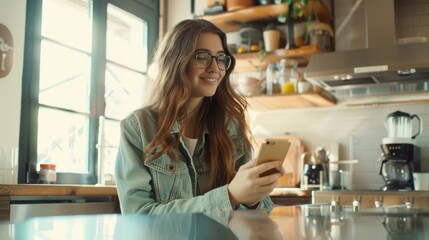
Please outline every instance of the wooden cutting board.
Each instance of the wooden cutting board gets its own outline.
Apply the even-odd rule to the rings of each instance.
[[[301,140],[297,137],[293,135],[288,135],[286,136],[277,136],[261,138],[255,138],[254,148],[254,152],[253,156],[256,157],[258,153],[260,145],[266,138],[277,139],[286,139],[290,141],[291,145],[287,155],[284,161],[283,166],[285,173],[282,177],[279,178],[278,182],[277,187],[300,187],[300,183],[303,166],[300,160],[301,154],[305,151],[304,146]]]

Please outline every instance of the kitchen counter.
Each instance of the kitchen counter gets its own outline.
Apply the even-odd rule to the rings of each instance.
[[[235,211],[223,216],[216,211],[212,213],[176,214],[169,214],[157,216],[142,215],[138,216],[127,216],[116,214],[68,216],[34,218],[13,224],[0,224],[0,239],[30,239],[38,236],[44,239],[226,239],[357,239],[426,239],[429,234],[429,215],[427,211],[412,211],[405,209],[399,209],[382,211],[354,212],[349,208],[340,207],[333,209],[328,205],[321,205],[308,205],[281,207],[275,207],[269,215],[259,210]]]
[[[14,222],[31,217],[38,216],[68,215],[85,214],[91,213],[95,214],[100,213],[112,213],[120,212],[119,203],[116,186],[86,185],[71,185],[49,184],[24,184],[8,185],[0,184],[0,221],[10,221]],[[275,188],[270,195],[276,206],[287,206],[311,203],[311,190],[304,190],[297,188]]]
[[[64,196],[79,196],[86,195],[84,196],[105,195],[117,195],[116,186],[88,185],[69,185],[51,184],[53,185],[45,184],[22,184],[8,185],[0,184],[0,196],[3,195],[28,196],[28,195],[39,196],[47,196],[51,195]],[[311,197],[312,190],[306,190],[298,188],[283,188],[275,188],[270,195],[275,197],[282,196],[288,196]]]
[[[314,191],[312,194],[312,203],[321,204],[346,205],[353,206],[363,209],[373,208],[383,206],[408,205],[417,208],[429,208],[429,191],[390,191],[368,190],[349,190],[341,191]]]
[[[313,190],[297,188],[288,188],[276,187],[270,194],[270,196],[275,197],[279,197],[283,196],[288,197],[310,197],[312,196],[312,192]]]
[[[116,186],[82,185],[39,184],[22,184],[8,185],[0,184],[0,221],[18,221],[29,217],[36,216],[67,215],[71,214],[102,213],[111,213],[120,212]]]
[[[0,196],[52,196],[50,195],[59,196],[117,196],[116,186],[89,185],[71,185],[49,184],[22,184],[8,185],[0,184]]]
[[[298,188],[294,188],[276,187],[270,194],[270,196],[275,205],[282,206],[287,206],[304,204],[308,204],[312,202],[312,190],[306,190]]]

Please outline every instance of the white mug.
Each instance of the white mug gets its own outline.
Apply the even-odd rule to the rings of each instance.
[[[414,186],[414,190],[419,191],[425,191],[429,190],[429,173],[415,172],[413,174]]]
[[[301,82],[303,81],[299,82],[298,83],[298,93],[303,93],[310,92],[311,87],[311,83],[307,82]]]

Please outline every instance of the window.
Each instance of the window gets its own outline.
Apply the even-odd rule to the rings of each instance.
[[[143,103],[149,58],[157,40],[158,30],[158,1],[144,0],[52,0],[36,1],[31,0],[27,2],[27,15],[21,115],[19,183],[36,183],[40,163],[55,163],[57,168],[57,183],[82,183],[86,184],[103,183],[109,184],[114,183],[114,166],[119,138],[119,121],[133,110],[139,108]]]

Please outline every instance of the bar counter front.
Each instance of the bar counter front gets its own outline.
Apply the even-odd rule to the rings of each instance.
[[[269,214],[260,210],[235,211],[228,213],[216,211],[212,213],[170,214],[155,216],[141,215],[137,216],[114,214],[82,215],[46,217],[36,217],[15,223],[3,222],[0,226],[0,239],[223,239],[361,239],[429,239],[429,209],[422,209],[408,208],[404,206],[398,206],[364,210],[354,213],[351,208],[346,206],[333,206],[326,204],[309,204],[303,205],[276,207]]]

